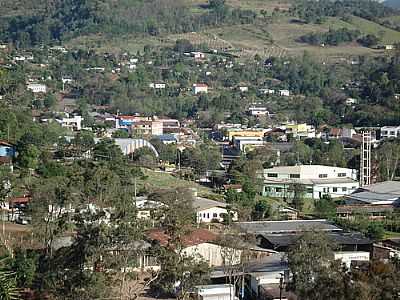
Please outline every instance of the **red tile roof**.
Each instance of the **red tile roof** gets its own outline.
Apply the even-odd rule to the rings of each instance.
[[[199,229],[194,229],[189,233],[182,238],[182,242],[185,247],[193,246],[209,242],[216,241],[218,237],[216,234],[206,229],[198,228]],[[162,229],[152,229],[147,232],[147,236],[152,240],[158,241],[162,246],[166,246],[170,238],[168,234]]]

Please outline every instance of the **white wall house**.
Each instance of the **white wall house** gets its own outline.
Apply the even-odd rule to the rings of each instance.
[[[164,89],[166,88],[166,84],[164,83],[150,83],[149,86],[150,88],[159,89]]]
[[[279,95],[282,96],[286,96],[286,97],[290,96],[290,91],[288,90],[279,90]]]
[[[196,219],[197,223],[223,222],[225,216],[230,212],[233,221],[238,221],[238,215],[236,211],[228,210],[227,204],[222,202],[215,201],[213,200],[195,196],[193,203],[193,207],[196,212]]]
[[[208,93],[208,85],[199,83],[195,84],[193,84],[192,89],[193,89],[193,93],[195,94],[204,93]]]
[[[235,288],[233,285],[227,284],[220,284],[216,285],[210,285],[196,286],[195,289],[195,299],[202,300],[235,300],[239,299],[235,296]]]
[[[269,112],[267,108],[265,107],[255,107],[251,106],[253,107],[249,107],[248,111],[250,115],[255,116],[262,116],[269,115]]]
[[[304,189],[304,197],[309,198],[318,199],[325,195],[329,195],[333,198],[340,197],[353,193],[359,186],[357,179],[357,171],[353,169],[335,167],[320,165],[299,165],[297,166],[286,166],[264,169],[264,182],[263,195],[267,196],[285,198],[289,198],[293,195],[292,186],[296,183],[302,185]]]
[[[77,130],[78,132],[80,129],[81,131],[83,118],[80,116],[75,116],[71,117],[68,117],[60,119],[56,119],[57,122],[63,127],[69,128],[73,130]]]
[[[385,126],[381,128],[381,138],[396,138],[400,137],[400,126]]]
[[[183,249],[183,253],[187,255],[187,256],[196,257],[199,259],[202,259],[206,261],[210,267],[219,267],[224,265],[224,261],[227,259],[223,257],[223,247],[219,245],[213,243],[209,243],[205,242],[190,246],[188,246]],[[229,248],[229,253],[233,255],[229,257],[232,260],[228,262],[234,265],[240,263],[241,255],[241,250],[237,249]],[[232,245],[233,248],[236,245]]]
[[[344,252],[334,252],[334,258],[335,260],[339,260],[344,264],[345,264],[347,268],[350,268],[352,262],[364,261],[369,261],[370,259],[370,254],[369,252],[361,251],[348,251]]]
[[[27,89],[32,91],[34,93],[47,93],[47,86],[45,84],[31,83],[27,85]]]

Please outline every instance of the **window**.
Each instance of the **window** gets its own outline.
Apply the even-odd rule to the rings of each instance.
[[[390,135],[395,135],[396,134],[395,131],[390,131]]]
[[[342,187],[342,191],[345,192],[347,191],[347,187]]]
[[[319,174],[319,178],[326,178],[329,176],[326,174]]]
[[[275,191],[278,193],[282,192],[282,188],[278,187],[277,188],[276,186]]]
[[[209,213],[207,213],[207,219],[211,218],[210,217]]]
[[[296,178],[300,178],[300,174],[290,174],[290,177],[291,179]]]
[[[384,135],[387,135],[388,133],[388,131],[382,131],[383,136]]]
[[[213,213],[213,218],[217,218],[218,216],[218,214],[217,213]]]
[[[274,178],[278,177],[278,174],[277,173],[267,173],[267,177],[276,177]]]
[[[270,192],[271,190],[271,188],[269,187],[265,187],[265,192]]]
[[[333,187],[333,191],[334,193],[338,191],[338,188],[337,187]]]
[[[306,189],[306,192],[309,194],[313,193],[313,189],[314,188],[310,187]]]
[[[338,173],[337,176],[340,177],[346,177],[346,173]]]

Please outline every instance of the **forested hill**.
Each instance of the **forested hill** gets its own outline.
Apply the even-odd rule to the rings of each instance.
[[[400,9],[400,0],[386,0],[384,3],[386,6],[394,8]]]
[[[91,33],[109,33],[113,34],[128,33],[142,33],[154,35],[195,31],[212,25],[223,24],[248,23],[256,17],[254,12],[237,8],[231,9],[224,4],[225,0],[210,0],[208,6],[196,13],[190,11],[189,1],[181,0],[122,0],[118,1],[110,0],[22,0],[18,1],[2,0],[2,7],[0,13],[0,39],[16,42],[24,46],[47,43],[53,40],[63,40],[73,36]]]

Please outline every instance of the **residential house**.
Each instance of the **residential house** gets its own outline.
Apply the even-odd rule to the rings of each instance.
[[[279,95],[282,96],[289,97],[290,95],[290,91],[288,90],[279,90]]]
[[[210,199],[194,196],[193,207],[196,213],[196,219],[197,223],[223,222],[227,217],[227,216],[231,215],[231,221],[238,221],[238,214],[234,209],[230,209],[228,204],[223,202],[215,201]]]
[[[375,259],[382,259],[387,260],[392,259],[396,257],[396,258],[400,259],[400,238],[398,237],[396,238],[390,238],[386,239],[374,244],[374,250],[373,255]]]
[[[76,131],[80,131],[82,128],[82,123],[83,119],[81,116],[77,116],[69,117],[68,113],[66,117],[55,120],[63,127],[69,128]]]
[[[239,298],[235,296],[235,286],[230,284],[218,284],[214,285],[208,285],[196,286],[194,290],[194,292],[191,299],[196,300],[239,300]]]
[[[163,134],[174,133],[179,133],[181,128],[181,125],[179,121],[180,120],[168,118],[156,118],[156,117],[153,119],[162,123],[163,130]]]
[[[347,128],[343,127],[345,128],[330,128],[330,129],[326,136],[327,139],[341,139],[346,138],[351,139],[356,133],[357,132],[353,129],[351,128]]]
[[[196,95],[202,93],[208,93],[208,86],[207,84],[197,83],[198,84],[193,84],[192,89],[193,89],[193,93]]]
[[[7,141],[1,140],[0,141],[0,158],[8,158],[11,160],[16,154],[16,149],[15,145],[12,144]]]
[[[305,123],[296,124],[298,123],[293,123],[291,124],[287,124],[283,126],[283,130],[284,128],[286,130],[286,134],[291,134],[296,138],[302,139],[309,138],[315,138],[316,136],[316,132],[315,128],[311,125],[308,125]]]
[[[182,252],[186,255],[205,260],[209,265],[211,267],[218,267],[223,266],[225,260],[222,254],[221,254],[223,247],[217,244],[218,239],[218,235],[208,230],[201,228],[195,228],[181,238],[183,247]],[[148,240],[155,242],[163,246],[167,246],[171,237],[162,229],[150,229],[146,234]],[[236,249],[237,253],[234,258],[234,262],[239,263],[241,251]]]
[[[250,107],[249,107],[248,111],[251,116],[269,116],[269,112],[267,108],[265,107],[258,107],[252,106]]]
[[[32,91],[34,94],[43,93],[47,93],[47,86],[44,84],[35,83],[31,83],[27,85],[27,89]]]
[[[381,137],[382,139],[387,138],[396,138],[400,137],[400,126],[383,126],[385,127],[381,127]]]
[[[206,56],[205,53],[201,52],[192,52],[190,53],[192,57],[196,60],[201,60],[205,59]]]
[[[346,105],[350,106],[354,105],[358,103],[358,99],[352,98],[347,98],[345,102]]]
[[[238,149],[244,153],[251,151],[255,148],[264,146],[266,143],[263,138],[259,137],[249,137],[235,136],[233,139],[233,146],[237,149]]]
[[[271,95],[275,94],[275,90],[271,89],[261,88],[263,89],[259,89],[259,92],[262,94],[267,95]]]
[[[247,92],[248,91],[248,87],[246,86],[240,86],[238,87],[239,91],[243,93],[243,92]]]
[[[150,88],[157,89],[164,89],[166,88],[166,84],[164,83],[150,83],[149,86]]]
[[[135,122],[131,125],[130,129],[133,134],[137,135],[162,135],[163,133],[163,123],[159,121],[156,121],[151,120],[147,121],[141,121]]]
[[[290,199],[293,195],[293,184],[300,184],[304,189],[306,198],[319,199],[325,195],[329,195],[333,198],[342,197],[353,193],[359,186],[357,179],[357,173],[355,169],[342,168],[320,165],[300,165],[296,166],[283,166],[264,169],[264,182],[263,195],[266,196]]]

